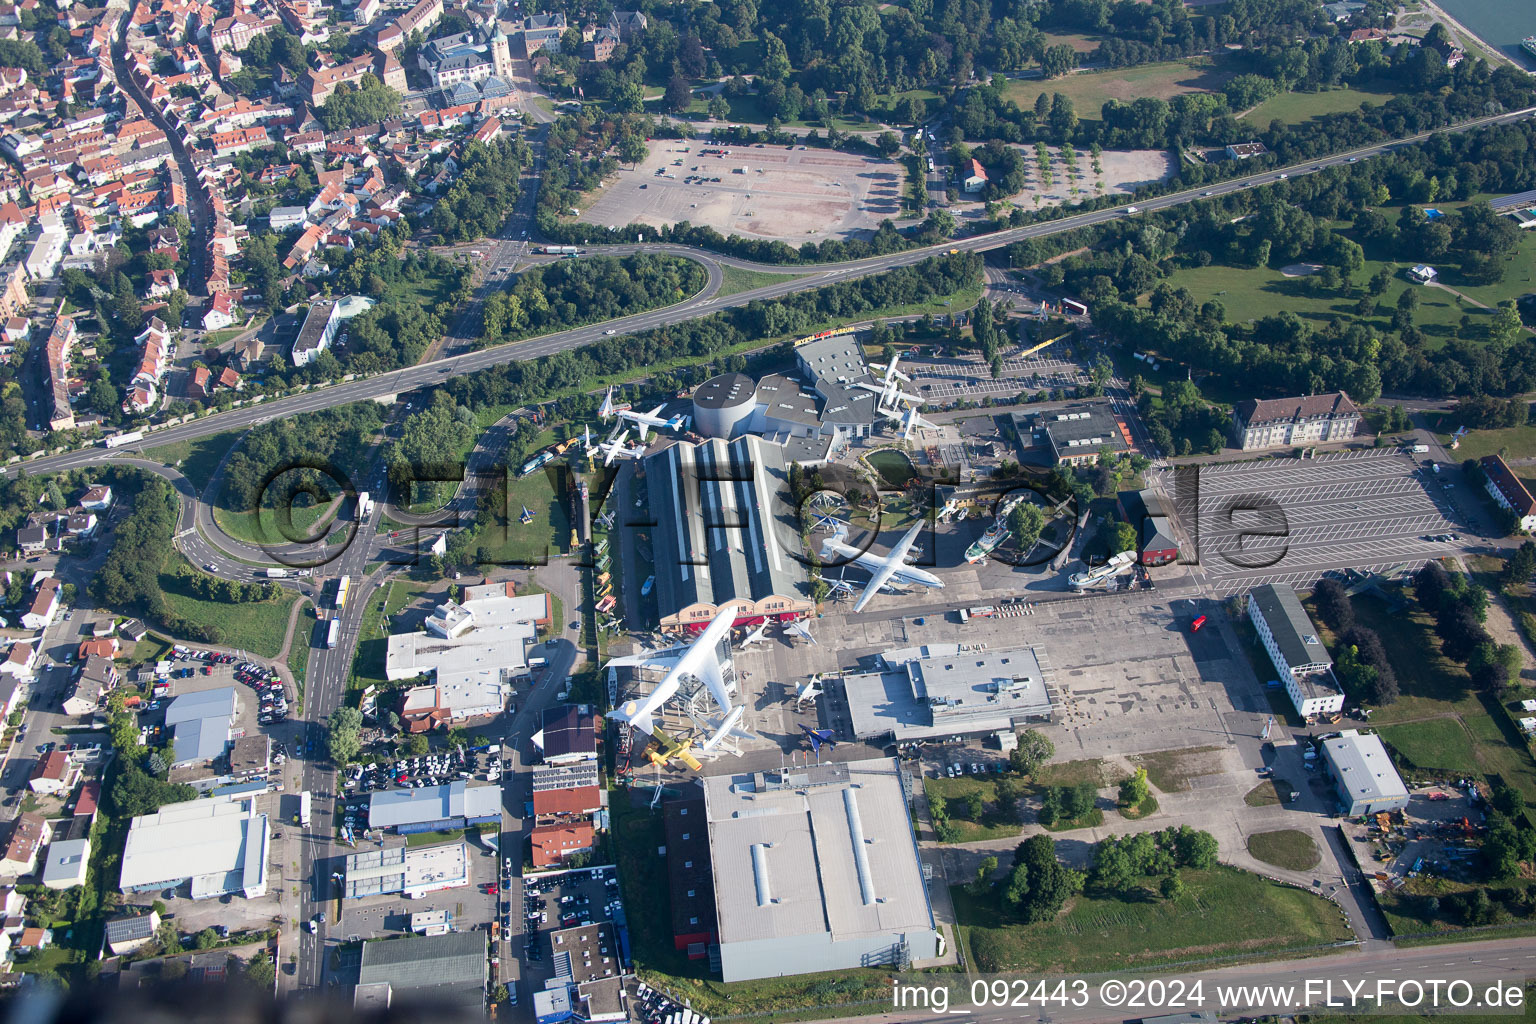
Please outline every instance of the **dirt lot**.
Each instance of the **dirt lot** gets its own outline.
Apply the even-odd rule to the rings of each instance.
[[[881,221],[900,217],[905,172],[896,162],[798,146],[716,146],[707,142],[667,140],[653,143],[648,157],[632,169],[621,169],[579,218],[586,222],[605,225],[694,223],[722,232],[791,243],[870,236]],[[684,181],[692,175],[720,181]]]

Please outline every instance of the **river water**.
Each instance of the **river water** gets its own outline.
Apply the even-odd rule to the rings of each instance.
[[[1521,49],[1520,42],[1525,36],[1536,36],[1536,4],[1529,0],[1436,0],[1439,6],[1449,15],[1486,42],[1508,55],[1523,67],[1536,70],[1536,58]]]

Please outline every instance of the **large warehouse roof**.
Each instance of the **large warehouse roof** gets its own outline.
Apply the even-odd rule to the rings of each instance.
[[[1379,736],[1375,734],[1362,734],[1355,730],[1345,730],[1336,737],[1325,740],[1323,746],[1325,754],[1333,765],[1334,773],[1349,798],[1352,806],[1379,803],[1386,800],[1407,798],[1408,792],[1390,759]]]
[[[364,942],[358,986],[386,983],[396,995],[456,1004],[482,1011],[487,974],[486,932],[476,929],[435,936],[416,936]]]
[[[657,521],[654,542],[658,607],[663,626],[707,621],[721,605],[734,599],[750,605],[744,615],[780,614],[809,610],[805,568],[797,559],[798,537],[782,532],[772,510],[787,508],[787,473],[781,449],[749,434],[730,442],[676,443],[644,460],[651,511]]]
[[[471,819],[499,815],[501,803],[501,788],[495,785],[468,787],[464,781],[455,781],[439,786],[374,792],[370,798],[369,823],[372,828],[388,828],[461,817]]]
[[[714,873],[720,943],[829,934],[832,942],[934,928],[896,761],[881,759],[709,778],[705,782],[711,856]]]
[[[254,799],[230,800],[209,798],[168,805],[156,813],[133,818],[127,838],[120,868],[120,885],[123,890],[170,885],[191,877],[193,898],[241,890],[248,892],[265,889],[268,836],[268,818],[254,811]]]
[[[165,711],[165,726],[174,730],[174,764],[181,765],[213,760],[222,754],[229,739],[231,721],[238,707],[235,687],[229,686],[185,694],[175,697]]]
[[[899,743],[933,736],[1008,730],[1027,721],[1051,718],[1053,706],[1036,653],[1029,648],[982,651],[955,644],[937,644],[889,651],[883,656],[884,670],[846,675],[843,682],[855,735],[861,738],[894,737]]]

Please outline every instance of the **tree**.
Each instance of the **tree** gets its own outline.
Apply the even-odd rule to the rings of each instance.
[[[1133,774],[1121,783],[1119,791],[1119,799],[1122,806],[1134,808],[1143,803],[1150,795],[1150,789],[1146,769],[1142,767],[1137,767]]]
[[[620,143],[619,147],[621,160],[633,166],[645,158],[648,152],[645,142],[637,135],[628,135]]]
[[[687,80],[677,73],[670,77],[667,85],[665,95],[665,103],[668,109],[675,113],[681,113],[687,110],[692,102],[692,93]]]
[[[972,821],[980,821],[984,812],[984,801],[979,791],[971,791],[964,799],[966,810],[966,817]]]
[[[502,983],[498,983],[493,989],[491,995],[491,999],[493,1003],[504,1003],[508,1000],[509,993],[506,985]]]
[[[1027,553],[1032,549],[1038,540],[1045,524],[1044,514],[1039,506],[1028,500],[1018,502],[1010,512],[1009,524],[1019,551]]]
[[[1055,748],[1051,740],[1037,730],[1029,729],[1018,735],[1017,747],[1008,754],[1012,770],[1024,775],[1031,775],[1054,756]]]
[[[343,765],[355,758],[360,750],[360,730],[362,723],[361,713],[356,708],[341,707],[333,711],[328,720],[328,749],[332,761],[338,765]]]
[[[183,948],[175,924],[170,921],[162,920],[156,931],[156,937],[160,944],[163,953],[172,955],[182,952]]]
[[[205,951],[213,948],[219,943],[219,934],[211,927],[207,927],[196,934],[195,941],[195,945],[198,950]]]
[[[888,158],[894,155],[900,148],[900,141],[894,133],[888,130],[881,133],[876,142],[877,148],[881,155]]]
[[[1136,551],[1139,546],[1138,530],[1133,524],[1126,522],[1117,522],[1113,529],[1111,539],[1111,553],[1118,553],[1128,551]]]
[[[1181,897],[1185,891],[1185,885],[1179,874],[1175,872],[1164,877],[1161,881],[1159,887],[1160,893],[1164,900],[1173,901]]]
[[[1506,585],[1528,583],[1536,573],[1536,543],[1526,539],[1507,560],[1502,579]]]
[[[979,897],[986,893],[991,885],[991,875],[996,872],[999,862],[997,856],[988,856],[978,864],[976,878],[969,884],[969,889],[972,895]]]
[[[244,971],[246,979],[254,984],[265,987],[269,987],[274,983],[276,975],[275,966],[270,957],[263,953],[259,953],[249,961]]]

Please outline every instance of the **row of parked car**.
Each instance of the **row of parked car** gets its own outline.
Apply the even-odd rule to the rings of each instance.
[[[286,689],[276,671],[251,662],[245,662],[237,666],[234,672],[236,680],[255,689],[259,701],[258,722],[263,725],[275,724],[286,719],[289,710],[286,695]]]

